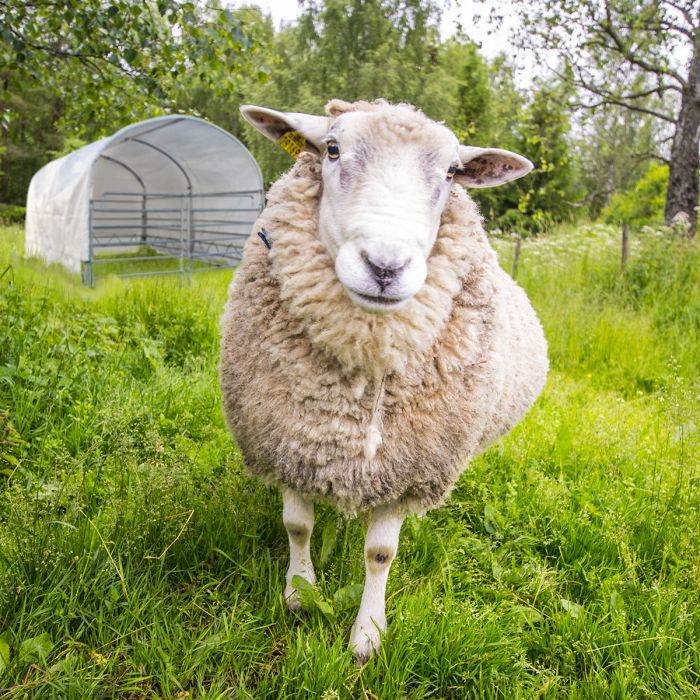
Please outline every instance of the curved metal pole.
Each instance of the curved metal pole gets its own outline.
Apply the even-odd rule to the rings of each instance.
[[[146,200],[146,187],[144,182],[135,170],[123,162],[111,156],[110,156],[101,153],[99,157],[120,166],[132,175],[137,181],[141,185],[143,194],[142,199],[142,228],[141,239],[144,244],[147,240],[146,227],[147,223]]]
[[[103,158],[120,166],[126,170],[138,181],[141,186],[145,195],[146,191],[145,184],[140,176],[130,167],[121,161],[111,156],[108,156],[104,154],[100,154],[99,158]]]
[[[187,236],[188,240],[188,284],[190,283],[192,262],[193,243],[191,219],[192,213],[192,183],[186,171],[176,159],[165,150],[149,142],[136,137],[127,137],[124,141],[132,141],[151,148],[160,153],[174,164],[181,173],[187,182],[188,196],[186,223]]]
[[[186,171],[176,159],[165,150],[149,142],[143,140],[137,137],[128,137],[123,140],[126,141],[133,141],[153,149],[160,153],[175,165],[184,177],[187,183],[188,192],[192,193],[192,183]]]

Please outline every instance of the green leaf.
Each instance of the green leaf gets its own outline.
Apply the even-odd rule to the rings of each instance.
[[[501,536],[501,528],[498,522],[498,514],[495,508],[487,503],[484,508],[484,519],[483,521],[484,527],[487,533],[495,537]]]
[[[329,621],[333,621],[335,618],[335,612],[330,604],[322,598],[316,601],[316,605],[318,609]]]
[[[503,568],[494,556],[491,563],[492,569],[492,573],[495,580],[499,582],[502,580],[504,572]]]
[[[291,585],[297,593],[302,604],[306,608],[314,608],[318,594],[314,586],[304,578],[298,575],[292,577]]]
[[[562,598],[560,600],[563,608],[565,609],[572,618],[579,618],[583,610],[582,606],[572,601]]]
[[[520,605],[513,608],[524,623],[531,626],[543,621],[543,615],[537,610],[528,606],[520,606]]]
[[[310,612],[317,611],[324,615],[330,622],[334,621],[336,616],[332,606],[329,602],[325,600],[318,589],[301,576],[296,575],[291,579],[292,586],[298,594],[300,602],[305,609]]]
[[[353,584],[350,584],[337,590],[334,594],[333,599],[333,603],[337,611],[343,611],[357,607],[360,603],[364,587],[362,584],[357,583]]]
[[[619,610],[621,610],[624,604],[624,600],[621,594],[614,590],[610,597],[609,608],[610,612],[613,613]]]
[[[26,640],[21,643],[19,649],[19,657],[22,662],[43,662],[51,651],[54,645],[49,635],[46,633]]]

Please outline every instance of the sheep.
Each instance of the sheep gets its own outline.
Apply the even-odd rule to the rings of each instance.
[[[533,164],[508,150],[462,146],[451,131],[408,104],[332,101],[326,106],[327,116],[288,113],[251,105],[240,108],[247,122],[297,156],[296,164],[270,188],[266,206],[245,245],[242,262],[232,281],[222,323],[220,379],[225,417],[250,473],[281,489],[290,552],[285,591],[288,608],[301,607],[291,581],[297,575],[315,584],[310,547],[315,501],[330,503],[348,515],[369,515],[364,549],[366,578],[360,606],[349,644],[361,664],[375,652],[386,629],[385,592],[390,567],[396,555],[402,522],[408,514],[421,514],[443,503],[470,459],[517,423],[542,391],[548,370],[547,347],[541,325],[524,292],[501,269],[484,232],[477,207],[462,188],[496,186],[527,174]]]

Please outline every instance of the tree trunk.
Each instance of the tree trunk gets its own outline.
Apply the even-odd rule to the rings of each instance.
[[[688,73],[687,86],[683,90],[680,111],[672,144],[669,176],[664,214],[667,225],[677,221],[679,216],[689,222],[689,237],[694,235],[697,223],[698,189],[698,171],[700,164],[698,149],[700,142],[700,32],[698,30]]]

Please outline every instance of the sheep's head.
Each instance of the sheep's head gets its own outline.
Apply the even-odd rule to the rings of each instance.
[[[353,302],[367,312],[384,313],[396,310],[413,296],[424,284],[427,272],[426,262],[437,237],[442,213],[454,182],[469,187],[489,187],[502,184],[527,174],[533,168],[529,160],[509,151],[460,145],[454,134],[444,125],[434,122],[409,105],[392,105],[383,101],[350,103],[334,100],[327,105],[328,116],[280,112],[262,107],[246,106],[241,108],[243,116],[264,135],[292,151],[306,149],[322,157],[322,191],[319,214],[319,236],[334,261],[337,276]]]

